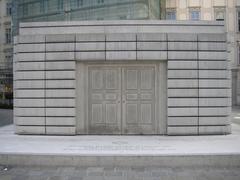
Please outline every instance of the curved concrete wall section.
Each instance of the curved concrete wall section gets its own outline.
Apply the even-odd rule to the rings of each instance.
[[[231,132],[230,125],[231,97],[231,80],[228,60],[226,56],[226,37],[223,24],[218,22],[181,22],[159,21],[92,21],[84,22],[24,23],[20,25],[20,35],[14,39],[14,120],[17,134],[54,134],[75,135],[77,121],[76,114],[76,62],[106,62],[116,62],[123,61],[128,62],[133,61],[143,63],[163,61],[167,62],[167,85],[165,94],[167,101],[163,108],[167,108],[166,134],[171,135],[227,134]]]

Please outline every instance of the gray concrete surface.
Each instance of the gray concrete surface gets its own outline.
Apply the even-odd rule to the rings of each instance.
[[[240,168],[210,168],[206,167],[188,168],[164,168],[148,167],[138,168],[132,167],[128,168],[118,167],[112,167],[108,168],[104,167],[89,167],[85,168],[67,167],[61,167],[57,168],[53,167],[21,167],[17,166],[13,167],[8,167],[0,166],[0,179],[3,180],[240,180]]]
[[[236,106],[232,107],[232,123],[235,123],[240,125],[240,106]]]
[[[139,167],[136,166],[126,167],[117,166],[117,165],[111,167],[99,166],[79,167],[67,166],[63,167],[43,166],[23,166],[21,165],[15,166],[0,165],[0,180],[240,180],[240,167],[210,167],[206,166],[190,167],[160,167],[155,166]],[[234,138],[237,136],[235,135],[240,133],[238,128],[240,123],[240,107],[233,107],[232,115]],[[28,139],[27,136],[19,136],[23,138],[25,142]],[[5,133],[9,132],[10,128],[5,128]],[[114,144],[120,144],[124,141],[118,141]],[[214,136],[204,136],[208,139]],[[219,137],[215,141],[219,141],[219,138],[224,136],[216,136]],[[178,137],[185,139],[185,142],[188,137]],[[228,137],[232,135],[228,135],[224,137]],[[236,145],[238,141],[237,139],[236,139]],[[43,138],[46,140],[49,138]],[[11,136],[16,136],[12,134]]]
[[[223,22],[211,22],[201,21],[197,22],[179,21],[129,21],[103,21],[27,23],[20,24],[19,36],[14,38],[14,70],[21,73],[15,74],[15,97],[17,101],[14,112],[15,132],[19,134],[52,135],[100,134],[125,135],[132,134],[139,135],[144,134],[191,135],[228,134],[232,131],[229,124],[231,93],[231,83],[226,48],[226,34]],[[124,73],[130,71],[124,67],[134,69],[135,73],[141,72],[141,77],[132,78]],[[60,106],[58,100],[69,99],[70,95],[75,102],[70,106],[65,103]],[[104,84],[106,78],[110,84],[119,84],[110,91],[105,90]],[[130,84],[141,83],[132,89],[124,90],[125,83]],[[48,74],[56,71],[61,74],[52,79]],[[103,87],[102,91],[95,92],[94,88],[98,84]],[[111,110],[104,110],[103,105],[112,101],[108,106]],[[69,78],[68,74],[64,74],[67,70],[76,75]],[[130,99],[136,104],[129,106],[128,103]],[[113,69],[112,65],[117,65],[121,70]],[[142,73],[150,71],[150,64],[157,67],[151,67],[151,73]],[[106,73],[110,67],[113,74]],[[187,73],[191,71],[198,72],[197,74]],[[97,70],[98,76],[92,75]],[[60,116],[65,121],[58,121]],[[50,103],[45,99],[52,99]],[[137,96],[136,92],[142,92]],[[41,102],[36,102],[36,98]],[[131,116],[127,114],[131,111]]]
[[[12,124],[13,122],[13,110],[9,109],[0,109],[0,127],[5,125]]]

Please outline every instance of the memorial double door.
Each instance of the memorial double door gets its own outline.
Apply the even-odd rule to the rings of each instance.
[[[91,66],[88,70],[88,130],[89,134],[157,134],[155,111],[156,102],[155,93],[156,80],[155,79],[155,66],[105,66]]]

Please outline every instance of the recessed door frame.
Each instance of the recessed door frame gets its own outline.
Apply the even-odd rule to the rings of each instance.
[[[120,61],[116,62],[77,62],[76,80],[76,124],[77,134],[89,134],[88,113],[88,75],[88,71],[89,67],[97,66],[101,67],[102,66],[119,67],[123,68],[132,66],[139,67],[144,67],[148,66],[155,67],[155,96],[156,100],[155,105],[155,124],[157,127],[156,134],[166,134],[167,114],[167,66],[166,62],[157,62],[153,61],[141,62],[141,64],[138,62],[131,62]],[[121,114],[122,112],[122,106],[121,108]],[[122,84],[122,78],[121,81]],[[121,127],[122,129],[122,124]]]

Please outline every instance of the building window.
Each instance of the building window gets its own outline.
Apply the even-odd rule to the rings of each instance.
[[[23,17],[29,16],[28,15],[28,6],[27,5],[23,5]]]
[[[121,20],[126,20],[127,18],[127,16],[125,15],[121,16],[118,18]]]
[[[166,19],[169,20],[176,20],[176,10],[174,9],[167,9],[166,12]]]
[[[7,69],[11,69],[12,67],[12,56],[10,55],[5,55],[5,59],[6,63],[5,61],[5,66]]]
[[[59,10],[63,10],[63,0],[58,0],[57,3],[57,9]]]
[[[97,3],[100,4],[104,3],[104,0],[97,0]]]
[[[46,1],[40,1],[40,13],[44,13],[46,10],[46,9],[48,2]]]
[[[192,20],[196,21],[200,20],[200,9],[198,8],[194,8],[190,9],[190,20]]]
[[[12,3],[7,3],[6,6],[6,14],[7,16],[11,16],[12,12]]]
[[[78,7],[83,6],[83,0],[77,0],[77,5]]]
[[[6,28],[5,31],[5,40],[6,44],[10,44],[12,39],[11,36],[12,38],[11,33],[11,28]]]
[[[71,0],[71,9],[75,9],[80,7],[83,6],[83,0]]]
[[[238,32],[240,32],[240,9],[237,13],[237,17],[238,27]]]
[[[215,19],[217,21],[224,21],[225,19],[225,8],[216,8],[214,9],[215,13],[214,11]]]

